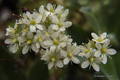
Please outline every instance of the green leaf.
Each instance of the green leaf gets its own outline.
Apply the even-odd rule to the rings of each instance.
[[[108,63],[106,64],[101,64],[100,66],[101,70],[105,75],[108,79],[109,80],[119,80],[116,70],[116,69],[113,59],[109,59],[108,57]]]
[[[80,10],[80,12],[82,12],[86,18],[90,25],[93,30],[94,31],[98,33],[98,31],[101,31],[101,27],[95,16],[93,15],[89,12],[89,8],[85,7],[82,7]]]
[[[49,75],[48,72],[49,74],[48,70],[47,65],[43,63],[46,63],[40,60],[38,60],[32,67],[29,72],[28,79],[29,80],[47,80],[49,76],[47,75]]]

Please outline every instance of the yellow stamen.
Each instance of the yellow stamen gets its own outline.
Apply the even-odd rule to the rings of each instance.
[[[104,48],[102,48],[101,51],[102,53],[106,53],[108,51]]]
[[[13,41],[14,43],[18,42],[17,38],[14,38]]]
[[[29,40],[28,39],[27,44],[31,44],[32,42],[33,41]]]
[[[54,62],[57,60],[55,59],[57,58],[53,57],[50,59]]]
[[[36,23],[34,22],[36,21],[32,20],[29,22],[33,25]]]
[[[54,12],[54,9],[52,8],[50,8],[50,12]]]
[[[41,38],[37,38],[36,42],[37,40],[37,42],[41,41]]]
[[[63,24],[61,22],[57,25],[59,25],[59,27],[63,26]]]
[[[102,39],[100,38],[96,41],[101,42],[102,42]]]
[[[72,53],[68,53],[67,55],[69,59],[70,58],[72,57]]]
[[[50,35],[48,34],[50,33],[46,32],[47,35]]]
[[[86,48],[85,53],[87,53],[91,50],[87,49]]]
[[[93,62],[94,60],[94,58],[92,57],[90,57],[90,62]]]
[[[54,44],[57,45],[59,44],[59,41],[58,40],[54,40]]]

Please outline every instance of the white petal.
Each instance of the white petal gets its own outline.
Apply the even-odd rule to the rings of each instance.
[[[30,31],[32,32],[36,32],[36,27],[34,25],[30,25]]]
[[[77,55],[83,57],[85,54],[86,53],[81,52]]]
[[[72,22],[68,21],[67,21],[62,24],[66,27],[70,27],[72,24]]]
[[[91,36],[95,39],[97,40],[98,39],[98,35],[95,33],[91,33]]]
[[[22,53],[25,54],[27,53],[30,47],[28,46],[30,45],[25,45],[22,50]]]
[[[53,66],[54,65],[53,62],[50,62],[48,65],[48,69],[51,69]]]
[[[64,12],[65,16],[67,16],[69,12],[69,9],[66,9]]]
[[[65,29],[66,28],[62,27],[61,26],[60,31],[64,32],[62,31],[65,31]]]
[[[58,5],[56,9],[55,8],[55,13],[60,13],[62,11],[63,7],[64,6]]]
[[[61,50],[61,56],[66,57],[67,57],[67,52],[63,50]]]
[[[110,40],[109,40],[103,44],[103,47],[106,48],[109,46],[110,42]]]
[[[59,19],[55,16],[53,16],[52,19],[52,23],[57,24],[59,24]]]
[[[27,11],[26,14],[29,19],[32,20],[32,18],[31,13]]]
[[[40,44],[37,42],[36,43],[36,47],[39,48],[40,48]]]
[[[51,3],[48,3],[47,6],[46,6],[49,11],[50,11],[50,8],[54,8],[53,7]]]
[[[102,47],[100,43],[96,43],[96,45],[97,49],[101,49]]]
[[[47,40],[43,42],[45,43],[43,44],[48,45],[53,45],[53,41],[51,40]]]
[[[107,49],[107,53],[110,55],[113,55],[117,53],[118,52],[114,49]]]
[[[62,69],[63,65],[62,61],[58,60],[56,64],[60,69],[61,67]]]
[[[30,39],[34,38],[33,37],[33,33],[29,31],[27,34],[27,38]]]
[[[51,25],[51,26],[53,30],[58,30],[59,26],[58,28],[58,25]]]
[[[73,49],[72,53],[75,55],[76,55],[80,52],[80,48],[78,47],[74,49]]]
[[[26,38],[22,36],[20,36],[19,38],[18,36],[18,40],[20,43],[24,43],[26,40]]]
[[[94,55],[94,56],[99,57],[101,55],[101,51],[96,51]]]
[[[68,44],[67,47],[67,51],[70,52],[71,52],[72,49],[71,44]]]
[[[103,64],[106,64],[107,62],[107,56],[104,54],[101,56],[103,60],[102,61]]]
[[[86,49],[86,47],[81,45],[80,46],[81,51],[85,51]]]
[[[39,50],[34,43],[33,45],[32,43],[31,47],[34,52],[38,52]]]
[[[40,30],[43,30],[43,25],[38,24],[34,25]]]
[[[107,37],[107,33],[105,32],[100,35],[101,39],[103,39]]]
[[[37,15],[36,23],[40,23],[40,22],[42,18],[42,16],[40,14],[38,17]]]
[[[80,62],[78,58],[73,56],[72,57],[72,61],[77,64],[81,63]]]
[[[39,13],[43,14],[44,10],[44,6],[42,4],[39,9]]]
[[[50,52],[53,53],[55,52],[56,48],[56,46],[51,46],[50,48]]]
[[[14,45],[10,46],[10,51],[14,53],[18,50],[18,44],[12,44]]]
[[[93,62],[92,66],[94,70],[99,72],[100,70],[100,68],[98,64],[94,63]]]
[[[13,39],[9,38],[5,40],[6,45],[7,44],[11,44],[13,41]]]
[[[59,44],[61,48],[62,46],[62,48],[66,46],[66,42],[60,42]]]
[[[64,63],[66,65],[69,63],[70,59],[66,57],[66,59],[65,57],[63,61]]]
[[[90,62],[87,60],[88,61],[84,61],[81,65],[82,68],[87,68],[89,66]]]

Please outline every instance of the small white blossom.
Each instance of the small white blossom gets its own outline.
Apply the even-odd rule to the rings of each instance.
[[[92,49],[90,41],[89,43],[83,46],[84,45],[80,45],[81,53],[80,51],[79,56],[83,56],[81,57],[86,56],[91,52]]]
[[[42,57],[41,60],[43,60],[47,61],[48,65],[48,67],[50,70],[53,66],[61,68],[63,67],[63,64],[61,60],[59,59],[61,59],[60,48],[52,47],[50,47],[50,51],[48,48]]]
[[[13,32],[15,31],[11,32],[10,31],[9,38],[8,37],[5,41],[5,43],[10,45],[9,48],[10,46],[10,51],[14,53],[18,50],[19,46],[18,37],[18,35]],[[11,29],[11,28],[10,27],[10,29]],[[14,29],[13,28],[13,30],[14,30]]]
[[[91,33],[91,36],[94,38],[92,40],[98,43],[103,43],[109,40],[108,38],[107,40],[107,33],[105,32],[99,35],[99,36],[95,33]]]
[[[19,42],[23,44],[23,46],[22,53],[25,54],[30,50],[28,49],[32,49],[34,52],[38,52],[39,49],[37,47],[34,41],[33,37],[33,33],[29,31],[26,36],[21,36],[18,38]]]
[[[83,63],[81,65],[82,68],[87,68],[90,64],[90,68],[92,66],[95,71],[100,71],[100,68],[98,64],[99,63],[103,60],[102,59],[101,57],[95,57],[94,54],[96,50],[94,48],[91,52],[90,54],[89,52],[89,56],[87,56],[85,61],[83,61]]]
[[[95,52],[95,56],[97,57],[101,56],[103,59],[102,63],[105,64],[107,63],[107,56],[116,54],[116,50],[111,48],[109,48],[109,45],[110,41],[105,42],[102,46],[100,43],[96,43],[96,46],[98,50]]]
[[[31,14],[30,12],[26,12],[25,16],[22,18],[22,23],[27,25],[30,26],[30,31],[32,32],[36,32],[36,28],[40,30],[43,30],[43,25],[40,24],[42,17],[41,15],[35,12],[34,12]]]
[[[61,50],[61,54],[64,58],[63,62],[64,62],[65,65],[69,63],[71,61],[77,64],[81,63],[80,62],[78,58],[76,57],[79,52],[80,52],[80,48],[77,46],[69,44],[67,44],[67,49],[65,50]]]

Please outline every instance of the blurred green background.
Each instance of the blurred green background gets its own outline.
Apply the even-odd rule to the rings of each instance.
[[[120,0],[0,0],[0,80],[120,80],[120,30]],[[90,71],[87,67],[87,69],[83,69],[78,65],[74,64],[70,64],[61,69],[54,69],[48,70],[47,66],[48,65],[44,62],[40,60],[40,56],[38,53],[37,55],[33,52],[28,52],[30,53],[24,55],[21,53],[21,49],[18,50],[16,54],[11,53],[4,42],[5,38],[6,40],[5,33],[6,27],[10,26],[14,26],[15,20],[19,18],[12,16],[13,13],[18,15],[22,12],[21,8],[25,7],[27,8],[34,9],[38,10],[40,5],[47,5],[47,3],[58,4],[62,5],[70,10],[67,20],[73,21],[73,25],[67,29],[67,34],[71,35],[72,39],[73,37],[74,42],[77,42],[80,46],[80,44],[88,42],[89,39],[91,39],[91,32],[96,32],[97,34],[100,30],[101,34],[102,32],[106,32],[108,33],[111,40],[111,46],[117,50],[117,54],[113,56],[111,56],[113,60],[109,59],[108,58],[108,62],[106,65],[100,64],[101,70],[100,72],[95,72],[92,68]]]

